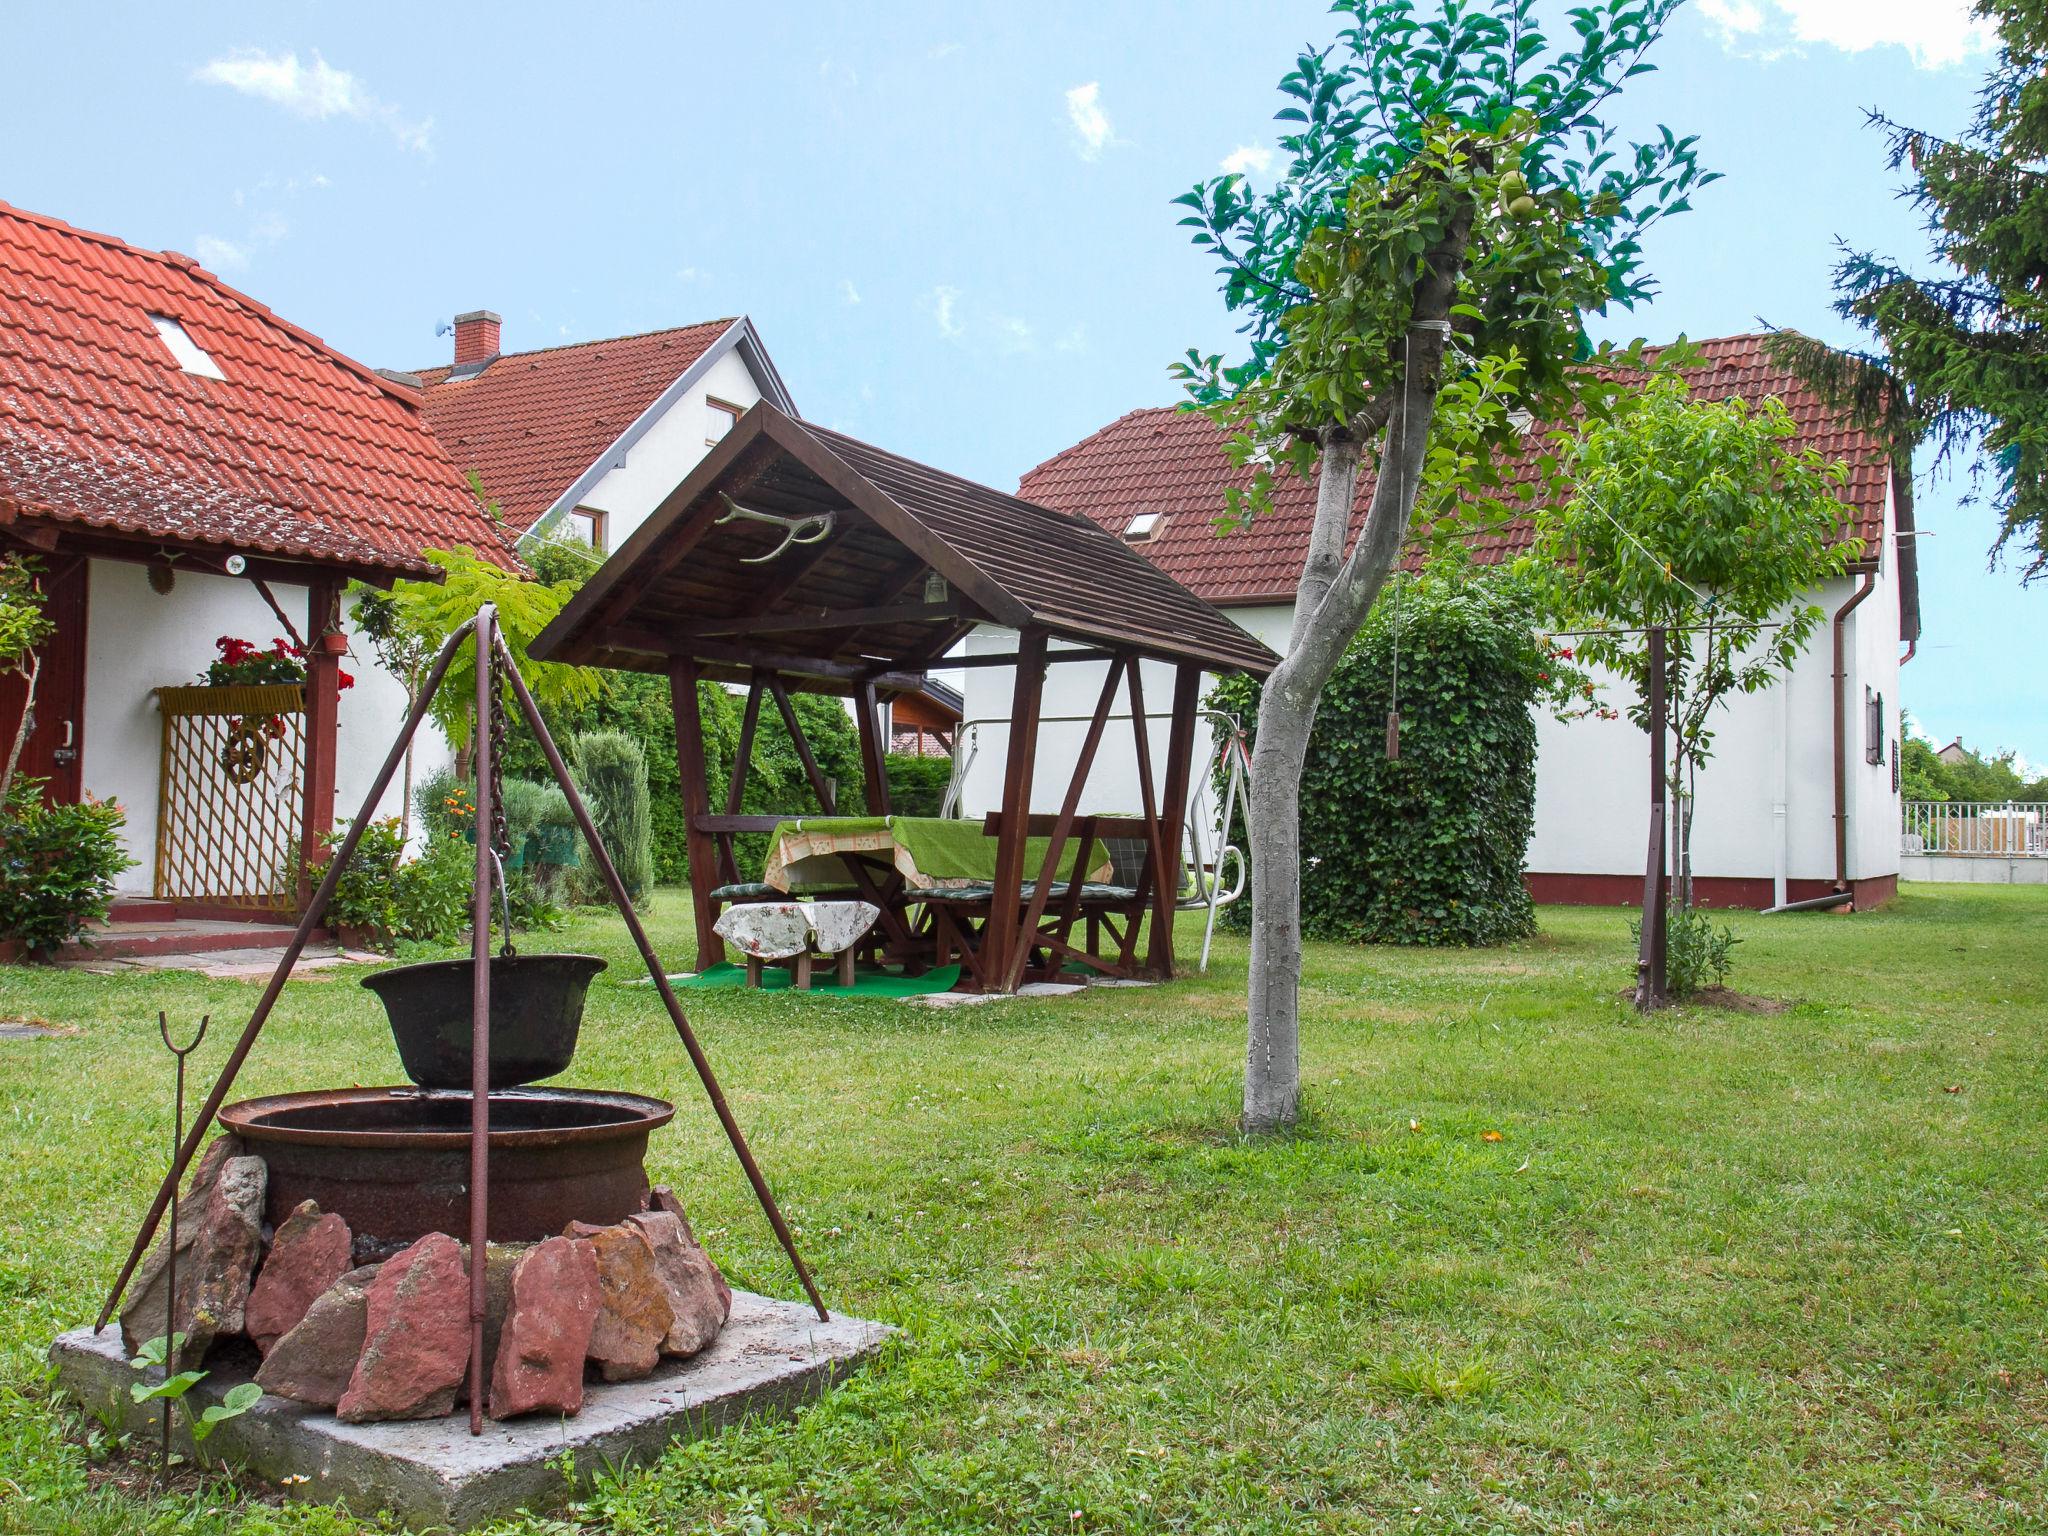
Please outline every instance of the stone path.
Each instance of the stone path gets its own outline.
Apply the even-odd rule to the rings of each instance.
[[[174,970],[195,972],[215,979],[264,980],[273,972],[285,952],[284,946],[226,949],[200,953],[116,956],[59,961],[55,968],[108,975]],[[292,971],[295,979],[324,970],[355,964],[380,963],[386,958],[369,952],[347,950],[331,945],[308,945]]]

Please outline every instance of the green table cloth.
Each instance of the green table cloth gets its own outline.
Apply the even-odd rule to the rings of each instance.
[[[845,855],[863,853],[888,860],[912,890],[959,888],[994,880],[998,839],[984,834],[981,821],[926,817],[891,816],[887,817],[809,817],[781,822],[772,834],[763,881],[781,892],[846,888]],[[1036,836],[1027,840],[1023,879],[1035,880],[1042,870],[1050,839]],[[1059,879],[1071,880],[1080,849],[1079,837],[1070,836],[1062,852]],[[1088,880],[1107,880],[1112,864],[1098,844],[1098,865],[1087,873]]]

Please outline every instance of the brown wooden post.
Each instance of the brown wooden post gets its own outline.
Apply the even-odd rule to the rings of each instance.
[[[340,658],[346,647],[346,636],[341,630],[339,608],[340,583],[332,578],[316,578],[309,589],[305,697],[305,753],[302,793],[301,871],[296,896],[302,907],[311,896],[310,867],[322,859],[321,838],[333,828],[335,804]]]
[[[759,720],[764,684],[761,674],[757,672],[752,675],[729,779],[724,811],[729,816],[739,815],[742,810],[745,786],[750,768],[751,751]],[[722,833],[715,836],[722,877],[728,883],[739,883],[739,874],[734,857],[732,833]]]
[[[869,815],[886,816],[892,812],[887,779],[885,751],[881,736],[879,705],[874,684],[864,681],[856,688],[855,703],[863,766],[866,807]]]
[[[1191,788],[1192,761],[1201,693],[1201,667],[1192,663],[1181,663],[1176,669],[1162,806],[1163,819],[1162,834],[1171,860],[1177,860],[1187,847],[1186,817]],[[1177,889],[1162,906],[1152,927],[1148,949],[1148,969],[1163,979],[1172,977],[1174,967],[1173,934]],[[1198,882],[1203,872],[1195,871]]]
[[[694,659],[673,658],[669,675],[692,902],[697,938],[697,968],[701,971],[724,960],[723,944],[712,927],[715,919],[710,893],[717,882],[718,856],[714,839],[702,828],[700,819],[709,815],[708,776],[698,686],[701,669]]]
[[[1015,990],[1008,982],[1012,946],[1017,942],[1023,872],[1044,680],[1047,633],[1043,628],[1028,626],[1020,629],[991,910],[983,935],[982,973],[996,990]]]
[[[1162,923],[1170,926],[1173,903],[1177,893],[1167,871],[1167,855],[1158,808],[1141,677],[1142,663],[1134,663],[1128,670],[1128,688],[1142,810],[1148,848],[1147,865],[1153,932]],[[1149,956],[1145,969],[1152,970]]]

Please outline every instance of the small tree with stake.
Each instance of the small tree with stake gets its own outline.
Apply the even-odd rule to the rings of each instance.
[[[1243,318],[1250,355],[1236,366],[1192,351],[1179,370],[1193,401],[1230,433],[1232,462],[1254,473],[1228,500],[1226,526],[1261,516],[1276,472],[1317,478],[1316,507],[1286,657],[1261,694],[1251,811],[1253,921],[1244,1128],[1268,1132],[1293,1124],[1298,1102],[1299,788],[1318,696],[1392,569],[1420,504],[1434,527],[1500,508],[1488,492],[1494,448],[1512,440],[1521,411],[1549,420],[1603,410],[1612,388],[1592,369],[1582,316],[1646,294],[1638,241],[1647,226],[1686,207],[1688,192],[1704,182],[1689,138],[1623,146],[1601,114],[1662,30],[1679,0],[1600,0],[1570,11],[1571,37],[1555,41],[1535,25],[1531,0],[1338,0],[1350,23],[1332,48],[1303,55],[1284,79],[1287,171],[1270,193],[1255,195],[1240,175],[1212,179],[1182,197],[1197,245],[1217,256],[1226,304]],[[1368,455],[1377,475],[1364,525],[1352,540],[1354,493]]]
[[[1699,770],[1712,756],[1715,714],[1732,695],[1765,689],[1790,669],[1826,616],[1810,595],[1845,572],[1861,544],[1840,537],[1844,512],[1836,492],[1847,466],[1791,444],[1796,428],[1782,401],[1695,400],[1679,376],[1666,372],[1564,444],[1561,465],[1575,487],[1568,500],[1535,512],[1537,539],[1530,563],[1562,628],[1586,631],[1576,646],[1580,661],[1605,667],[1635,687],[1631,718],[1649,730],[1650,626],[1665,629],[1664,683],[1670,748],[1668,766],[1675,906],[1690,909],[1690,841]]]

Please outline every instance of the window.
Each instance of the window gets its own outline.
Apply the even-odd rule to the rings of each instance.
[[[159,314],[150,314],[148,318],[179,368],[187,373],[224,381],[225,376],[211,356],[194,341],[177,319]]]
[[[599,553],[606,552],[606,513],[601,509],[578,505],[563,519],[562,526],[573,539]]]
[[[1155,536],[1163,520],[1164,514],[1159,512],[1142,512],[1132,517],[1125,529],[1123,536],[1127,542],[1144,542]]]
[[[1866,688],[1866,762],[1872,765],[1882,765],[1884,761],[1884,703],[1882,694]]]
[[[743,413],[743,408],[736,404],[713,397],[707,397],[707,444],[716,444],[731,430]]]

